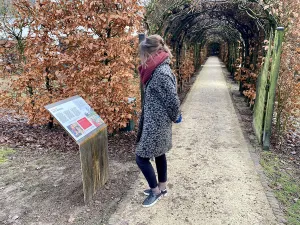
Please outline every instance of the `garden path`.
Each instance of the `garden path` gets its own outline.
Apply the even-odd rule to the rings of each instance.
[[[144,199],[142,192],[147,186],[141,174],[129,194],[121,201],[117,210],[109,220],[109,225],[155,225],[159,224],[168,225],[223,225],[227,224],[246,225],[266,225],[277,224],[276,220],[250,154],[250,147],[243,135],[222,70],[222,65],[217,57],[210,57],[205,64],[202,69],[182,106],[183,122],[173,126],[173,148],[167,156],[168,160],[168,187],[169,195],[150,208],[142,208],[141,204]]]

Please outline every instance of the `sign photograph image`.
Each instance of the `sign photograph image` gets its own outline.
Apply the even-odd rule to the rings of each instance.
[[[104,123],[102,119],[100,117],[94,110],[90,110],[90,112],[85,114],[90,121],[97,127],[98,127],[102,124]]]
[[[77,122],[72,124],[71,123],[68,127],[67,125],[67,128],[71,134],[77,138],[84,134],[84,130],[80,127],[78,123]]]

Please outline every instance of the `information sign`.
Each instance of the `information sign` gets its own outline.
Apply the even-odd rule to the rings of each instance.
[[[105,125],[104,122],[96,112],[86,103],[84,99],[79,96],[75,96],[52,104],[45,106],[45,107],[57,120],[68,132],[75,140],[77,142],[102,125]]]

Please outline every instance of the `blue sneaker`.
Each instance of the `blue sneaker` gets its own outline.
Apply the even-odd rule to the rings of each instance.
[[[148,196],[144,201],[142,204],[143,207],[150,207],[157,203],[163,196],[163,194],[161,193],[157,195],[153,194],[152,191],[151,192]]]
[[[150,194],[151,192],[152,194],[152,190],[150,189],[146,189],[145,191],[144,189],[144,193],[143,191],[144,195],[149,196]],[[163,190],[161,192],[163,196],[167,196],[168,192],[167,194],[167,189]]]

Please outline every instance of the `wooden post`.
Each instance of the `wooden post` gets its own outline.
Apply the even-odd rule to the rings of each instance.
[[[272,64],[270,76],[270,85],[269,89],[267,106],[266,111],[265,123],[263,137],[263,149],[265,150],[269,150],[270,144],[271,132],[273,116],[276,91],[277,82],[279,73],[280,66],[280,62],[282,49],[282,45],[284,33],[284,28],[279,26],[276,30],[275,37],[275,41],[272,59]]]
[[[82,174],[83,185],[84,199],[84,203],[88,204],[99,187],[103,186],[107,182],[108,178],[108,144],[107,129],[106,125],[95,132],[89,137],[85,138],[83,142],[79,143]]]
[[[272,32],[271,32],[269,40],[268,50],[265,59],[263,67],[258,78],[256,89],[257,96],[256,97],[254,108],[253,123],[253,127],[256,135],[260,143],[262,143],[263,133],[265,118],[265,109],[267,101],[268,87],[268,77],[269,73],[270,61],[272,50],[271,48],[273,40],[273,36]]]
[[[141,98],[141,102],[143,103],[144,99],[144,88],[141,80],[140,82],[140,86]],[[142,33],[138,35],[139,41],[140,44],[145,38],[145,34]],[[143,107],[143,104],[142,105],[141,103],[141,107]]]
[[[236,60],[238,56],[237,54],[238,46],[236,42],[234,42],[233,47],[234,48],[233,57],[231,65],[231,72],[230,70],[231,74],[231,76],[234,80],[234,75],[236,71],[236,67],[235,66]]]
[[[194,71],[195,73],[198,69],[198,60],[199,58],[198,53],[199,49],[198,48],[198,44],[195,44],[194,47],[194,61],[195,71]]]
[[[200,48],[200,44],[196,44],[197,48],[196,46],[196,55],[197,53],[196,64],[197,66],[196,71],[198,71],[201,65],[200,60],[201,62],[200,57],[200,52],[201,54],[200,50],[201,52]]]

